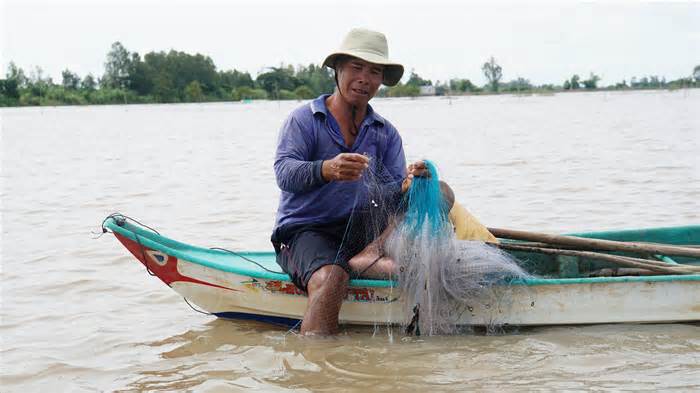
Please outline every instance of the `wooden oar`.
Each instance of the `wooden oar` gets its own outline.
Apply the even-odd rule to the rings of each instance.
[[[612,251],[623,251],[641,254],[656,254],[682,256],[700,258],[700,249],[688,247],[683,247],[652,243],[626,242],[568,236],[554,235],[516,230],[496,228],[487,228],[493,235],[500,238],[516,240],[521,240],[571,246],[589,249]]]
[[[673,265],[641,259],[587,251],[583,251],[524,246],[516,244],[504,243],[492,244],[502,249],[531,252],[554,255],[565,255],[582,257],[615,263],[619,265],[644,269],[669,274],[696,274],[700,273],[700,268],[686,265]]]
[[[519,246],[550,249],[561,249],[579,251],[588,251],[600,253],[602,250],[592,249],[582,247],[568,246],[545,243],[537,242],[519,242],[512,244]],[[655,259],[639,259],[641,261],[663,267],[684,266],[690,267],[693,269],[700,269],[700,265],[699,267],[681,264],[673,264]],[[620,257],[627,257],[625,256],[621,256],[617,255]],[[639,258],[632,258],[637,259]]]
[[[538,242],[518,241],[517,245],[522,245],[535,247],[550,248],[560,248],[564,247],[568,249],[582,250],[603,251],[589,247],[574,246],[559,244],[548,243]],[[681,245],[674,245],[674,247],[689,248],[693,248],[697,249],[700,248],[700,245],[692,244],[683,244]],[[655,245],[659,243],[639,242],[634,243],[649,245]],[[651,254],[644,252],[644,254]],[[659,253],[655,255],[660,255]]]

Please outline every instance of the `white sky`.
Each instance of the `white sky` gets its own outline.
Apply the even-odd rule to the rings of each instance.
[[[479,68],[491,54],[502,66],[505,81],[521,76],[535,83],[561,83],[575,73],[585,77],[593,71],[602,77],[603,86],[636,76],[657,75],[672,79],[690,75],[694,66],[700,64],[700,3],[646,3],[634,1],[607,3],[556,2],[542,3],[445,2],[435,0],[419,2],[341,1],[290,2],[270,1],[67,1],[1,0],[0,19],[2,35],[0,54],[3,75],[10,60],[27,71],[38,65],[58,83],[61,70],[68,68],[82,76],[89,72],[102,75],[105,56],[113,41],[121,41],[128,50],[141,53],[173,49],[210,56],[219,69],[236,69],[250,72],[254,76],[265,67],[285,63],[297,64],[320,63],[325,55],[337,47],[345,33],[352,27],[366,27],[384,32],[389,39],[390,57],[432,81],[464,76],[481,85],[486,82]]]

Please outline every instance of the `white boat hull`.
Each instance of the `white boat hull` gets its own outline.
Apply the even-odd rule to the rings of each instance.
[[[495,302],[478,299],[464,310],[459,323],[465,325],[541,325],[623,323],[640,322],[645,323],[691,321],[700,320],[700,280],[662,279],[657,276],[648,278],[587,280],[587,283],[577,279],[537,280],[527,285],[520,284],[496,288]],[[274,322],[290,323],[302,319],[307,303],[307,297],[290,282],[255,278],[218,270],[184,260],[177,260],[178,274],[189,279],[169,282],[172,288],[192,303],[207,311],[222,317],[256,319]],[[401,303],[398,290],[390,287],[351,287],[342,306],[339,319],[342,324],[372,325],[377,324],[404,324],[410,321],[412,315],[404,315],[405,305]]]

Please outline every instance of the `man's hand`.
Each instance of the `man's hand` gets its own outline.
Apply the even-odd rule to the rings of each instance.
[[[355,153],[341,153],[332,159],[323,161],[321,170],[324,180],[329,181],[352,181],[360,179],[364,170],[369,166],[369,158],[363,155]]]
[[[428,169],[423,161],[416,161],[408,166],[407,171],[407,176],[402,183],[402,188],[401,186],[402,193],[405,193],[409,188],[411,184],[414,177],[431,177],[430,173]]]

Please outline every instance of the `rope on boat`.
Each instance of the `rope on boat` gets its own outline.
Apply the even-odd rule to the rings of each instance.
[[[139,244],[142,256],[147,273],[152,276],[156,276],[156,274],[151,271],[148,265],[148,258],[146,257],[145,248],[141,242],[139,237],[135,232],[134,235],[138,244]]]
[[[114,233],[104,226],[108,220],[113,219],[118,226],[123,227],[126,221],[131,221],[159,235],[161,234],[155,229],[135,219],[117,212],[115,212],[107,216],[103,221],[101,225],[102,231],[97,238],[101,236],[105,233]],[[264,270],[272,273],[285,274],[282,272],[276,271],[268,269],[260,263],[237,252],[228,249],[217,247],[213,247],[209,249],[223,251],[237,256],[244,260],[254,264]],[[149,267],[144,245],[142,243],[138,234],[133,232],[136,241],[140,247],[141,253],[147,273],[151,276],[157,276]],[[188,306],[193,310],[204,315],[213,315],[215,314],[195,308],[184,296],[183,299]]]
[[[268,272],[279,274],[286,274],[286,273],[269,269],[264,266],[256,261],[245,256],[237,252],[227,249],[219,247],[212,247],[209,249],[213,250],[217,250],[227,252],[239,257],[242,259],[247,261],[256,265],[262,269]]]
[[[157,234],[160,235],[158,231],[142,223],[137,220],[117,212],[115,212],[107,216],[103,221],[101,226],[102,228],[102,234],[107,233],[114,233],[106,228],[105,224],[109,219],[113,219],[118,226],[123,227],[126,221],[129,220],[143,227],[148,229]],[[146,257],[145,248],[142,243],[137,233],[133,232],[136,241],[139,245],[141,251],[141,255],[147,272],[150,276],[156,276],[156,274],[149,268],[148,263],[148,258]]]
[[[213,313],[202,311],[196,308],[184,297],[183,298],[183,299],[188,306],[193,310],[199,313],[207,315],[214,315]]]
[[[135,223],[142,227],[146,228],[160,236],[160,234],[157,230],[131,217],[116,212],[107,216],[103,221],[101,226],[102,228],[102,234],[107,233],[114,233],[104,226],[109,219],[113,219],[118,226],[122,227],[127,220]],[[282,272],[268,269],[260,263],[237,252],[228,249],[217,247],[212,247],[209,249],[223,251],[237,256],[246,261],[254,264],[268,272],[279,274],[285,274]],[[147,264],[147,260],[144,247],[140,240],[139,235],[133,232],[136,241],[140,246],[145,263],[145,265],[149,275],[155,275],[150,269]]]
[[[158,235],[161,235],[157,230],[147,225],[146,225],[135,219],[117,212],[116,212],[107,216],[103,221],[101,225],[102,233],[113,233],[105,227],[105,223],[110,219],[114,219],[116,224],[119,226],[123,226],[126,220],[132,221],[140,226],[150,230]]]

